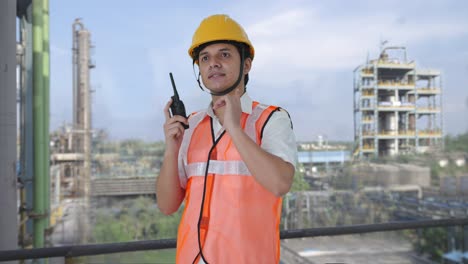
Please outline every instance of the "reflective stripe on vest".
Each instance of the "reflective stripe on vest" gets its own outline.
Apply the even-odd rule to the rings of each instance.
[[[261,115],[268,107],[268,106],[261,104],[257,104],[252,111],[251,115],[248,116],[246,124],[245,129],[246,134],[256,143],[259,145],[258,138],[256,132],[256,124]]]
[[[186,188],[187,180],[185,169],[186,164],[188,147],[194,131],[194,129],[186,129],[185,132],[181,146],[179,150],[179,159],[178,163],[179,179],[180,183],[183,188]],[[193,128],[197,127],[200,122],[207,116],[206,111],[201,111],[191,115],[188,120],[189,124],[189,127]],[[182,154],[185,153],[185,155]]]
[[[209,165],[208,172],[210,174],[216,174],[220,176],[227,175],[252,176],[248,169],[245,163],[241,161],[224,161],[212,160]],[[187,165],[186,171],[188,175],[192,177],[197,176],[205,176],[206,167],[207,163],[205,162],[198,162]]]
[[[181,182],[186,189],[185,196],[185,206],[178,232],[176,263],[191,263],[199,256],[198,233],[198,222],[200,215],[200,210],[203,199],[204,184],[206,184],[205,194],[200,225],[200,236],[203,253],[208,263],[279,263],[279,227],[282,199],[275,196],[258,183],[250,173],[240,155],[232,142],[228,133],[224,133],[218,140],[214,147],[211,119],[205,112],[200,112],[191,116],[189,120],[190,129],[186,130],[179,154],[179,167]],[[269,117],[278,107],[267,106],[254,102],[251,115],[242,112],[241,123],[246,134],[259,145],[261,144],[261,131]],[[210,156],[207,177],[205,177],[208,155]]]

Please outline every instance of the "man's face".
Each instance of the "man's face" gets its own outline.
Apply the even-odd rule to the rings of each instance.
[[[198,62],[203,83],[207,88],[213,92],[221,92],[233,85],[236,82],[239,75],[240,65],[240,55],[237,48],[234,45],[226,43],[217,43],[206,46],[199,54],[199,60]],[[251,59],[246,59],[244,62],[244,72],[243,76],[249,72],[251,63]],[[243,78],[240,84],[243,86]]]

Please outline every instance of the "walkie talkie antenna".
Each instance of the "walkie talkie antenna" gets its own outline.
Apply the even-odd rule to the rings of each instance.
[[[176,88],[172,73],[171,72],[169,73],[172,85],[174,92],[174,96],[175,98],[173,99],[178,100],[179,100],[179,96],[177,91]]]

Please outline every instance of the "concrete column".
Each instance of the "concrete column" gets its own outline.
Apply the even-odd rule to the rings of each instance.
[[[16,57],[16,0],[2,0],[0,3],[0,147],[0,207],[2,211],[0,214],[0,250],[17,249],[17,237],[18,233],[17,216],[17,190],[16,167],[16,158],[17,153],[16,148],[17,137],[16,106],[16,68],[17,64]]]

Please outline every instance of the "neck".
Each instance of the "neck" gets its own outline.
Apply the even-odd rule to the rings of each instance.
[[[212,102],[215,102],[224,96],[230,95],[234,95],[239,89],[244,92],[240,93],[243,95],[245,92],[245,87],[241,86],[239,86],[233,90],[229,93],[225,95],[221,96],[215,95],[211,95],[212,97]]]

